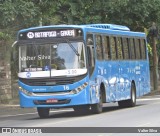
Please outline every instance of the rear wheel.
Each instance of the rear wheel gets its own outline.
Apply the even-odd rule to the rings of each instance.
[[[136,88],[134,83],[132,83],[131,86],[131,92],[130,96],[131,94],[131,99],[127,100],[121,101],[118,102],[119,107],[134,107],[136,104]]]
[[[136,104],[136,91],[135,84],[133,82],[131,85],[131,99],[127,100],[128,102],[128,106],[130,107],[134,107]]]
[[[38,114],[40,118],[48,118],[49,116],[49,112],[50,108],[44,108],[38,107],[37,110]]]

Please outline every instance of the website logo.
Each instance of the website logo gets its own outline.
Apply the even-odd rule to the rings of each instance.
[[[11,128],[2,128],[2,133],[11,133]]]

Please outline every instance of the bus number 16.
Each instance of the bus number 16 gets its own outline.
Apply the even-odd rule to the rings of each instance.
[[[69,90],[69,86],[68,85],[64,85],[66,86],[63,86],[64,90]]]

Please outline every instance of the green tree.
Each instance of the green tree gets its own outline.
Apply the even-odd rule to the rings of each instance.
[[[149,28],[151,23],[152,22],[156,22],[157,25],[160,26],[160,9],[159,11],[160,4],[160,0],[101,0],[45,0],[0,0],[0,11],[1,15],[0,22],[0,40],[6,41],[6,45],[10,45],[16,39],[16,35],[17,31],[23,28],[38,26],[41,24],[43,25],[66,24],[84,24],[107,23],[124,25],[128,26],[131,30],[138,31],[144,31],[144,28]]]

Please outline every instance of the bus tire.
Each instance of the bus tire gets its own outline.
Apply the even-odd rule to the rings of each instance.
[[[49,116],[49,110],[51,109],[47,108],[38,107],[37,110],[38,114],[40,118],[48,118]]]
[[[101,113],[103,110],[103,105],[102,92],[100,90],[99,99],[99,103],[98,103],[91,105],[91,109],[92,113],[97,114]]]
[[[131,99],[127,100],[119,101],[118,102],[119,107],[123,108],[128,107],[134,107],[136,104],[136,88],[134,83],[131,83],[131,92],[130,90]]]
[[[136,104],[136,88],[134,83],[132,83],[131,86],[131,99],[127,100],[128,106],[129,107],[134,107]]]

